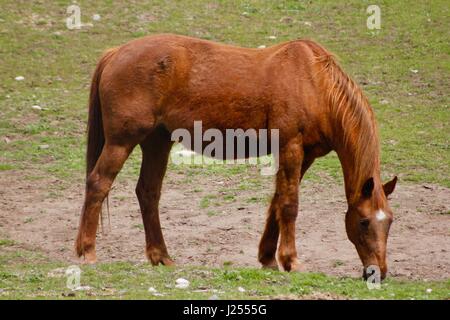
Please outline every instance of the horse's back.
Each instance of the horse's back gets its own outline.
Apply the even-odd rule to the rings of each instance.
[[[285,123],[291,123],[293,131],[297,130],[300,118],[305,112],[301,110],[301,101],[312,96],[311,70],[312,52],[308,44],[301,41],[293,41],[262,49],[243,48],[194,38],[169,34],[149,36],[134,40],[120,47],[111,63],[105,69],[102,78],[103,89],[110,98],[116,102],[116,108],[121,108],[120,113],[129,118],[140,116],[140,121],[154,120],[163,124],[171,131],[177,128],[192,128],[194,120],[202,120],[204,128],[239,128],[246,129],[253,128],[286,127]],[[109,101],[107,96],[101,101]],[[316,101],[309,101],[314,105]]]

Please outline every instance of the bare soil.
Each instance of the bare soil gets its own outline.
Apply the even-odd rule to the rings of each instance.
[[[166,178],[160,208],[162,226],[169,252],[177,264],[219,267],[225,264],[236,266],[260,267],[257,260],[257,247],[264,224],[267,205],[262,201],[248,201],[256,197],[270,195],[273,190],[273,184],[269,183],[261,190],[240,190],[234,192],[235,198],[229,201],[221,197],[227,188],[235,188],[242,176],[223,178],[204,175],[194,176],[189,183],[179,183],[185,178],[182,174],[170,171]],[[83,197],[84,185],[75,182],[71,187],[55,193],[61,182],[56,180],[40,180],[32,181],[23,178],[27,172],[19,171],[2,171],[0,175],[0,236],[9,238],[24,246],[42,251],[52,259],[77,263],[82,261],[75,257],[73,248]],[[390,276],[412,279],[447,279],[450,275],[450,201],[450,189],[434,185],[408,185],[400,182],[390,201],[395,214],[395,221],[391,229],[388,252]],[[298,252],[306,270],[341,276],[360,276],[362,269],[356,251],[346,236],[344,222],[346,205],[343,187],[333,182],[328,184],[303,181],[301,189],[300,212],[297,225],[297,240]],[[99,261],[144,261],[144,233],[138,203],[134,193],[134,182],[129,179],[119,179],[110,194],[110,227],[105,213],[105,231],[98,234],[97,251]],[[210,207],[200,206],[201,200],[206,196],[211,196]]]

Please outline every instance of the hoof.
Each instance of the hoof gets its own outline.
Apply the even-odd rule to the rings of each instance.
[[[162,265],[170,267],[170,266],[174,266],[175,264],[172,259],[171,259],[168,257],[160,257],[162,258],[154,259],[149,259],[149,260],[153,266],[157,266],[161,264]]]
[[[84,259],[83,264],[87,264],[91,265],[96,263],[97,261],[96,253],[94,249],[93,251],[85,252],[84,255]]]
[[[175,266],[175,264],[173,260],[168,257],[164,257],[163,259],[162,257],[160,263],[165,266]]]
[[[169,257],[167,253],[163,253],[161,250],[157,249],[147,249],[146,254],[149,260],[153,266],[157,266],[157,265],[161,264],[165,266],[174,266],[175,264],[171,258]]]
[[[284,262],[281,263],[283,267],[284,270],[288,272],[304,272],[305,270],[303,266],[300,263],[297,258],[294,258],[290,259],[285,259]]]
[[[83,243],[80,237],[77,237],[77,239],[75,243],[75,250],[78,257],[84,257],[84,261],[81,263],[86,264],[93,264],[97,262],[95,247],[96,246],[91,244],[89,245],[83,244]]]
[[[291,264],[289,272],[304,272],[305,270],[304,266],[296,259],[291,263]]]

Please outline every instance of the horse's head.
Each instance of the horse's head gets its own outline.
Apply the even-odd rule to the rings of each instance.
[[[347,234],[350,240],[355,246],[364,267],[363,276],[366,280],[369,271],[374,272],[366,269],[371,266],[376,266],[380,269],[381,275],[381,280],[385,278],[387,272],[386,253],[387,240],[390,227],[393,220],[393,213],[388,204],[387,198],[393,191],[397,181],[397,176],[394,179],[382,186],[375,186],[374,179],[370,178],[365,182],[360,193],[359,200],[355,203],[350,205],[346,215],[346,228]]]

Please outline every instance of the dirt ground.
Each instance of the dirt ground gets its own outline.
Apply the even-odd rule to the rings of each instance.
[[[199,204],[205,195],[219,196],[227,187],[235,187],[239,177],[222,178],[199,175],[190,183],[178,183],[184,176],[175,172],[169,172],[165,182],[160,208],[162,226],[169,252],[178,265],[203,265],[217,267],[224,265],[259,267],[257,260],[257,248],[266,215],[266,203],[245,201],[259,192],[248,190],[238,191],[234,202],[228,202],[218,198],[212,208],[216,214],[211,214],[210,208],[202,208]],[[421,279],[446,279],[450,277],[450,200],[450,189],[433,185],[409,185],[399,182],[390,202],[396,217],[389,236],[388,253],[390,275],[398,278]],[[84,186],[78,183],[56,195],[48,192],[44,187],[58,185],[59,181],[22,181],[24,172],[4,171],[0,173],[0,236],[12,239],[21,245],[43,251],[51,258],[76,263],[82,261],[75,257],[73,248],[82,202]],[[343,187],[335,184],[327,185],[307,181],[301,184],[300,211],[297,226],[297,240],[298,252],[306,270],[341,276],[360,276],[362,269],[356,251],[346,236],[344,222],[346,205]],[[111,229],[106,218],[105,233],[98,235],[97,250],[99,261],[144,261],[144,233],[137,200],[134,194],[134,181],[119,178],[110,195]],[[273,187],[271,183],[261,193],[268,195],[272,192]],[[197,186],[203,187],[206,191],[194,191]]]

